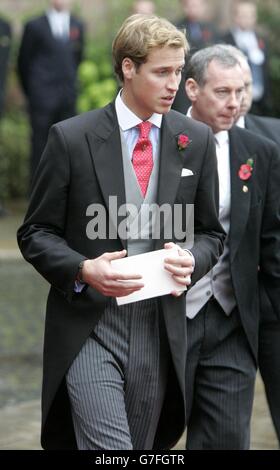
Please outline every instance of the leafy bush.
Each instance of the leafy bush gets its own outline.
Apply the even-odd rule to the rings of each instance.
[[[102,107],[109,103],[115,97],[117,90],[117,84],[113,74],[110,52],[108,52],[109,48],[100,40],[101,46],[97,46],[90,42],[88,43],[86,55],[87,58],[80,64],[78,72],[79,84],[79,94],[77,102],[77,108],[79,113]]]
[[[17,113],[7,114],[5,116],[1,121],[0,126],[0,200],[4,200],[8,198],[18,198],[25,197],[27,193],[29,170],[29,131],[28,122],[26,116],[23,112],[18,111]]]

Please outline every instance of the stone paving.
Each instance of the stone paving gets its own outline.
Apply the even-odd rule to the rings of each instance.
[[[0,409],[0,450],[37,450],[41,449],[40,442],[40,400],[33,400],[31,401],[23,402],[12,406],[10,405]],[[270,418],[263,392],[263,387],[260,379],[258,376],[256,386],[256,391],[252,423],[251,450],[277,450],[277,442]],[[184,435],[174,449],[179,450],[184,449],[185,437]]]
[[[16,245],[15,233],[22,217],[22,210],[18,211],[12,207],[10,216],[0,220],[0,370],[0,450],[32,450],[41,449],[39,440],[40,430],[40,399],[41,377],[41,355],[45,301],[47,292],[47,284],[21,258]],[[252,423],[251,449],[258,450],[278,449],[277,442],[267,406],[260,376],[257,377]],[[179,450],[184,449],[185,436],[183,436],[175,448]],[[9,280],[13,279],[13,290]]]

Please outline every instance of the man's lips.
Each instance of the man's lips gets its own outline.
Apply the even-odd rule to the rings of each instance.
[[[174,100],[175,96],[176,95],[168,95],[170,96],[163,97],[160,99],[166,102],[172,102]]]
[[[232,115],[234,114],[230,115],[221,115],[221,118],[224,119],[228,120],[235,119],[236,115],[237,114]]]

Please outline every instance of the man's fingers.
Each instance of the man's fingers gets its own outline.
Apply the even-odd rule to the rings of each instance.
[[[106,253],[105,252],[103,256],[107,258],[110,261],[117,259],[120,259],[125,257],[127,253],[126,249],[121,251],[111,252]]]
[[[171,294],[172,295],[176,297],[180,297],[184,292],[185,291],[172,291]]]
[[[180,257],[169,258],[165,258],[164,260],[165,264],[184,267],[192,267],[193,265],[193,260],[189,257],[184,257],[180,256]]]
[[[185,286],[183,287],[190,285],[191,283],[191,281],[190,276],[173,276],[173,279],[179,284]]]
[[[102,291],[103,295],[115,297],[120,297],[128,295],[140,290],[144,287],[143,283],[134,283],[125,281],[125,282],[121,281],[119,282],[115,281],[109,285],[105,286],[103,286]]]
[[[164,265],[164,268],[173,275],[181,277],[185,277],[190,275],[193,271],[193,268],[191,267],[178,267],[171,265]]]
[[[126,273],[112,272],[110,276],[111,279],[114,280],[126,281],[133,280],[137,280],[142,279],[142,275],[141,275],[137,273]]]

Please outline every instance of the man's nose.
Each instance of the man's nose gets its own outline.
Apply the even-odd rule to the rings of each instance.
[[[169,90],[173,90],[173,91],[177,92],[178,88],[179,88],[180,78],[177,74],[174,73],[169,76],[169,78],[167,86]]]
[[[230,107],[234,108],[238,108],[239,107],[241,103],[241,99],[240,96],[235,93],[231,93],[230,97],[229,98],[229,103]]]

